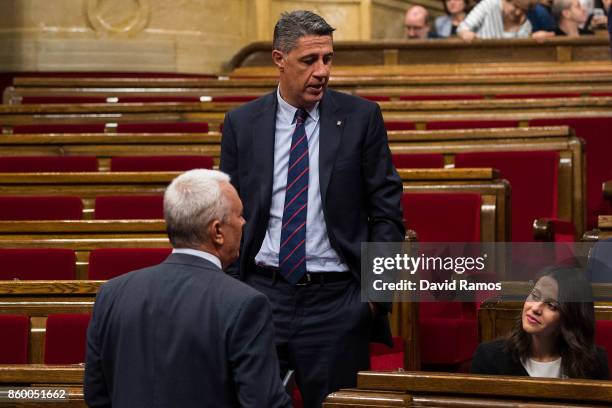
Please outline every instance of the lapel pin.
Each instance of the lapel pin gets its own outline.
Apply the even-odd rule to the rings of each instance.
[[[343,125],[342,124],[342,121],[337,121],[336,125],[339,126]]]

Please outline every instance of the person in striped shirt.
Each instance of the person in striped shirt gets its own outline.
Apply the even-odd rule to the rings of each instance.
[[[526,15],[528,10],[536,4],[536,0],[481,0],[472,10],[458,27],[457,32],[459,36],[466,41],[470,41],[477,37],[483,39],[518,38],[530,37],[532,32],[532,26]]]

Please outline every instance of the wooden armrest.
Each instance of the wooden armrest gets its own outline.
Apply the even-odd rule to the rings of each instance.
[[[575,234],[575,229],[573,223],[557,219],[544,218],[540,218],[533,221],[533,235],[535,240],[539,241],[554,242],[556,234]]]

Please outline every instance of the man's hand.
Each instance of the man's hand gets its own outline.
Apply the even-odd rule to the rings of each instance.
[[[543,31],[538,31],[531,34],[532,38],[536,40],[538,43],[542,43],[546,38],[550,38],[555,36],[555,32]]]

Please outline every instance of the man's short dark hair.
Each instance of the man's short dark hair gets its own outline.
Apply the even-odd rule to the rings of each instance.
[[[304,10],[297,10],[295,11],[282,13],[274,28],[273,45],[273,49],[286,53],[290,52],[296,45],[300,37],[311,35],[318,36],[331,36],[335,28],[331,27],[322,17],[312,12]]]

